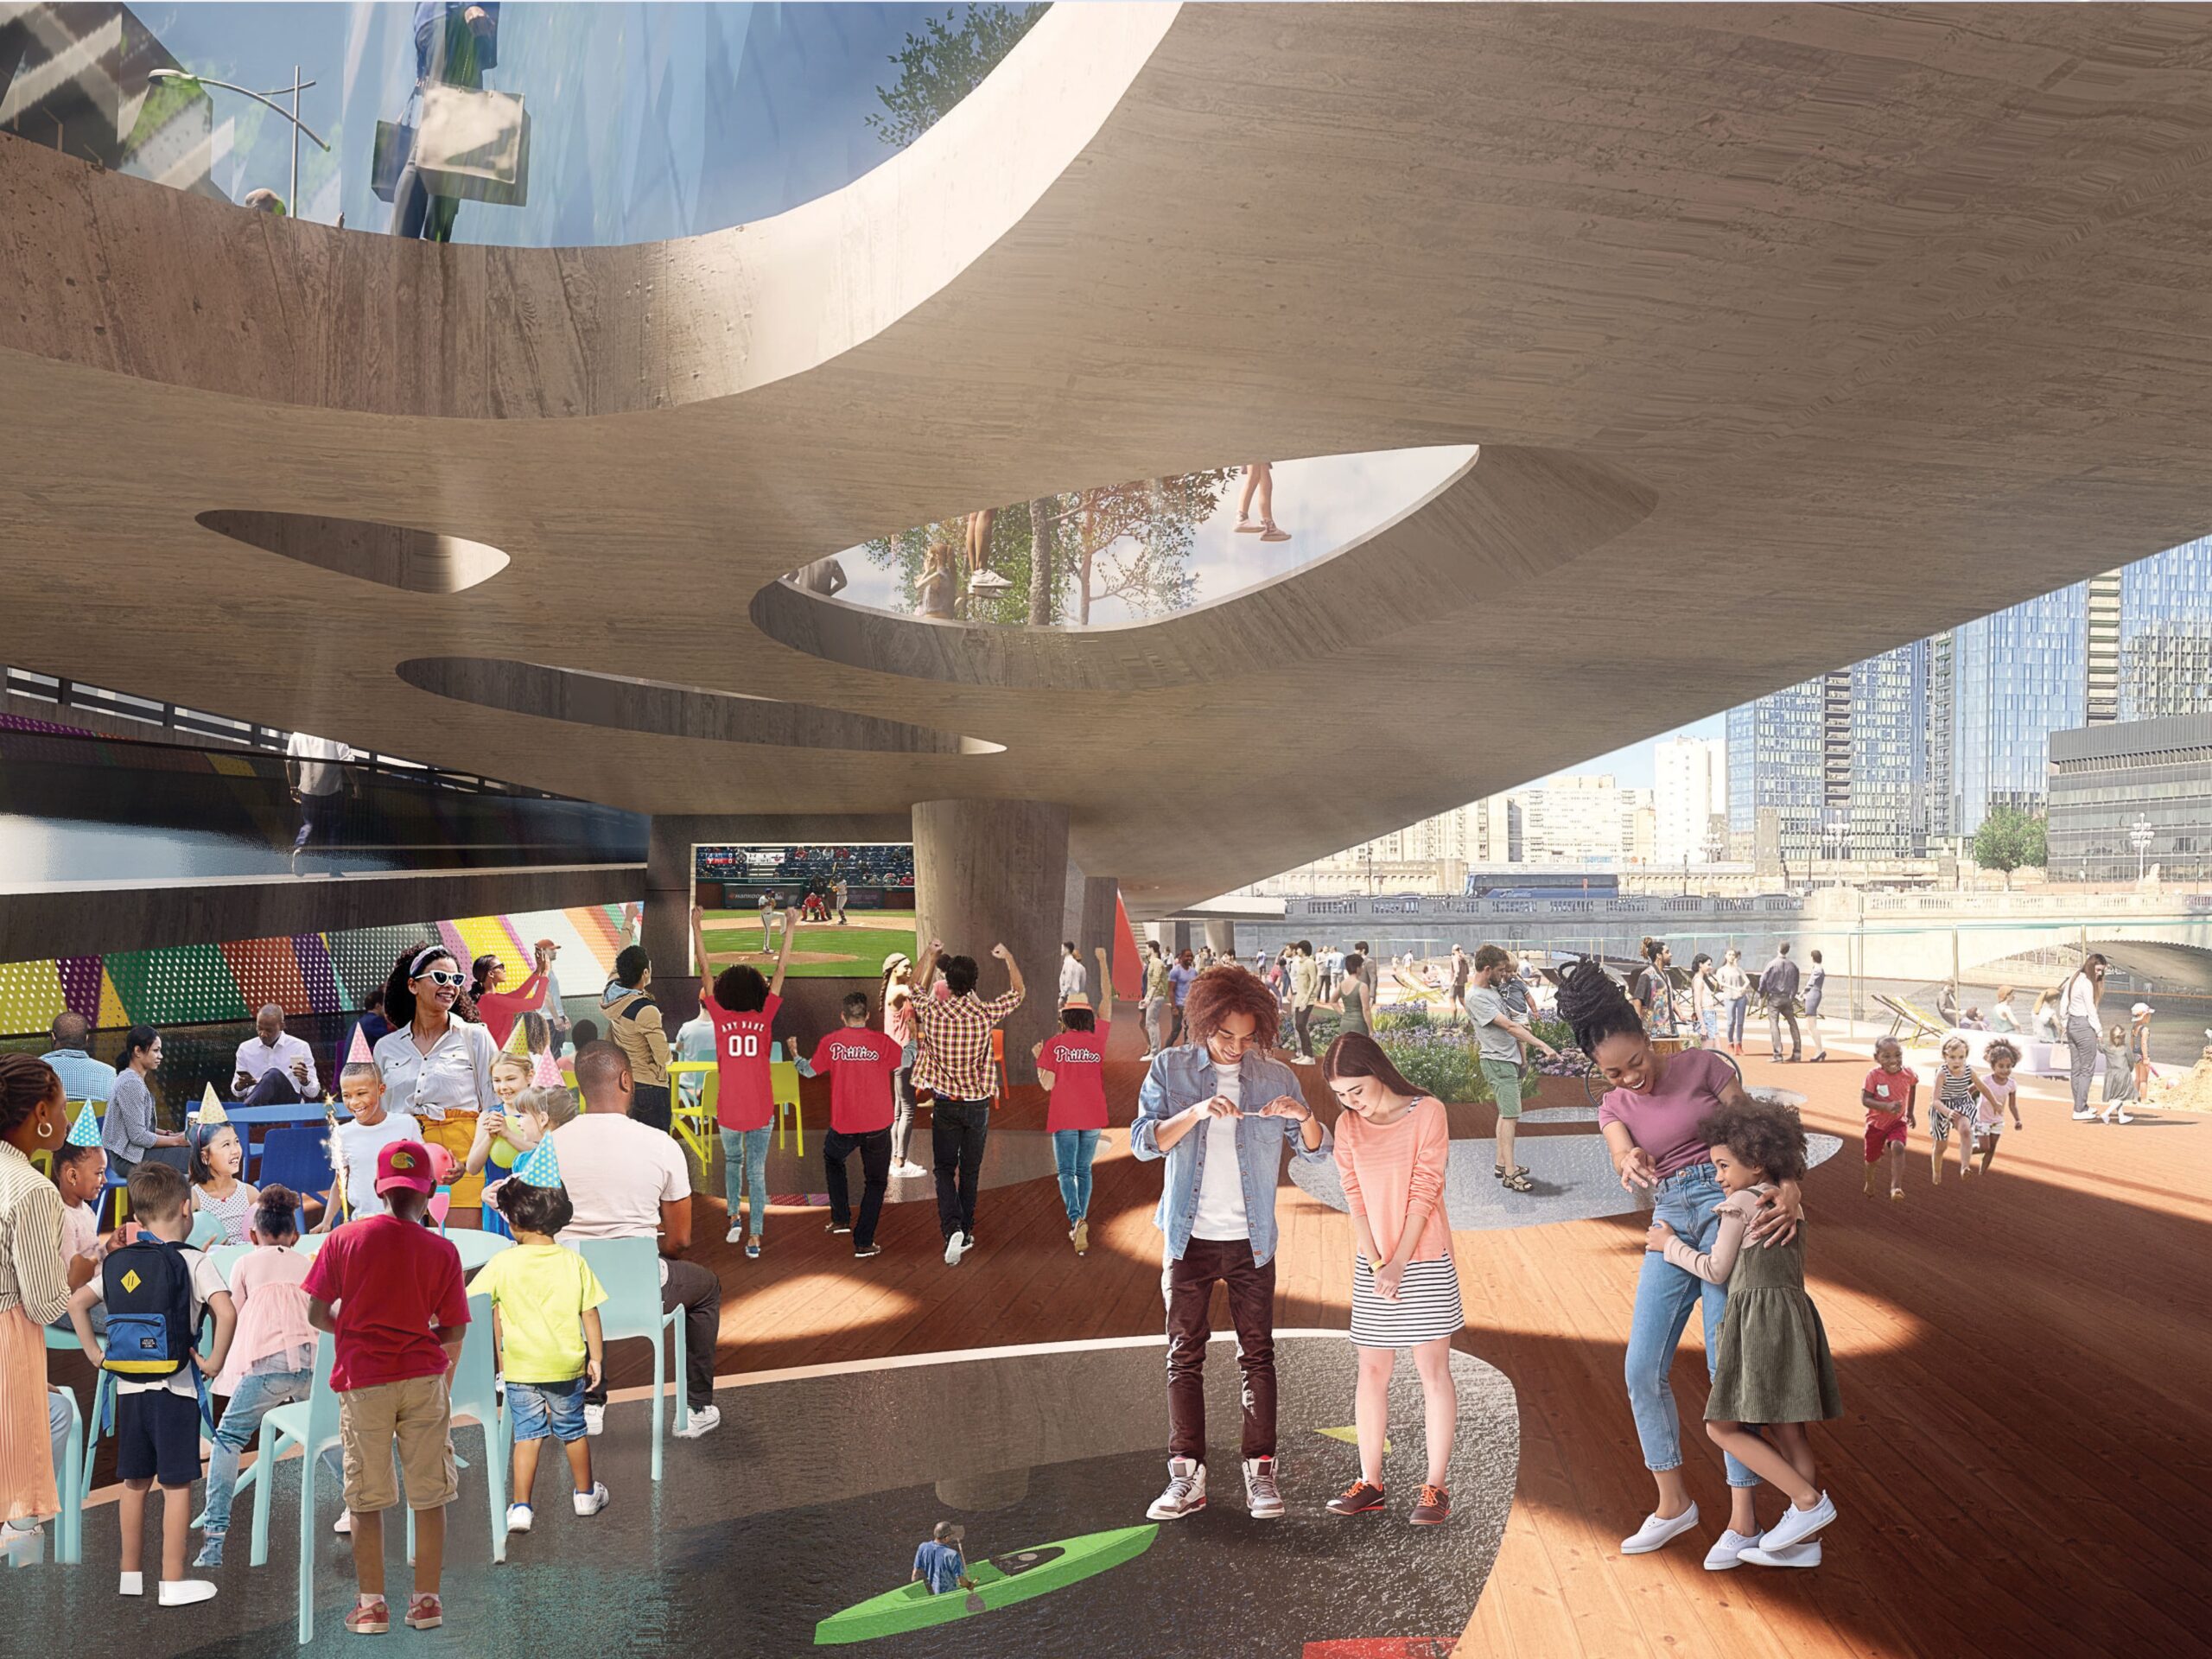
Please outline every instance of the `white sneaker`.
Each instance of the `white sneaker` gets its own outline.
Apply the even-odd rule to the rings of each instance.
[[[509,1534],[526,1534],[531,1530],[534,1516],[532,1506],[527,1503],[516,1503],[510,1505],[506,1516],[506,1529]]]
[[[2074,1110],[2070,1116],[2074,1121],[2080,1122],[2089,1121],[2097,1116],[2094,1109],[2085,1109]]]
[[[1273,1457],[1243,1459],[1242,1465],[1248,1500],[1248,1510],[1253,1520],[1281,1518],[1284,1512],[1284,1505],[1279,1491],[1276,1459]]]
[[[1699,1518],[1698,1506],[1693,1501],[1675,1517],[1663,1518],[1655,1514],[1649,1515],[1635,1534],[1622,1541],[1621,1550],[1624,1554],[1639,1554],[1656,1551],[1695,1526]]]
[[[1758,1535],[1745,1535],[1731,1529],[1725,1531],[1709,1549],[1703,1564],[1707,1571],[1721,1571],[1733,1569],[1739,1564],[1745,1552],[1758,1546]]]
[[[964,1232],[956,1231],[948,1239],[944,1255],[944,1261],[947,1266],[957,1266],[970,1246],[968,1236]]]
[[[163,1606],[187,1605],[213,1599],[218,1594],[218,1586],[212,1581],[186,1580],[173,1581],[162,1581],[158,1586],[157,1605]]]
[[[1179,1519],[1205,1507],[1205,1470],[1203,1463],[1180,1458],[1169,1459],[1169,1481],[1160,1496],[1153,1502],[1147,1511],[1148,1518],[1156,1521]]]
[[[893,1167],[892,1174],[903,1179],[913,1179],[922,1177],[929,1173],[927,1168],[910,1160],[906,1160]]]
[[[742,1242],[745,1233],[744,1224],[741,1220],[732,1224],[726,1233],[725,1243],[735,1244]]]
[[[572,1499],[575,1513],[581,1517],[595,1516],[606,1508],[609,1500],[609,1493],[604,1483],[595,1483],[590,1492],[572,1492]]]
[[[1828,1495],[1823,1491],[1817,1503],[1810,1510],[1801,1510],[1793,1503],[1782,1520],[1766,1530],[1759,1539],[1759,1547],[1769,1554],[1783,1553],[1808,1541],[1836,1518],[1836,1510]]]
[[[604,1433],[606,1406],[588,1403],[582,1408],[588,1436],[599,1436]]]
[[[43,1560],[45,1535],[41,1526],[35,1522],[27,1526],[19,1526],[12,1522],[0,1528],[0,1544],[4,1544],[4,1559],[9,1567],[22,1567],[38,1564]]]
[[[2108,1125],[2117,1122],[2123,1124],[2134,1121],[2132,1115],[2119,1108],[2108,1108],[2102,1115],[2102,1122]]]
[[[692,1440],[702,1438],[719,1426],[721,1416],[718,1408],[711,1404],[706,1407],[690,1409],[687,1424],[672,1431],[676,1438]]]
[[[1822,1555],[1821,1541],[1817,1537],[1790,1550],[1777,1553],[1766,1551],[1755,1544],[1741,1552],[1738,1559],[1745,1564],[1777,1568],[1808,1568],[1821,1566]]]
[[[142,1597],[143,1593],[143,1572],[124,1572],[119,1573],[118,1593],[124,1596]]]
[[[340,1514],[334,1522],[332,1529],[334,1534],[342,1535],[350,1535],[353,1530],[353,1518],[349,1510],[341,1510]]]

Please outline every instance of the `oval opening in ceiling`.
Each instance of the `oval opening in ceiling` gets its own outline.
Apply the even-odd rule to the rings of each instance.
[[[196,522],[207,529],[261,550],[343,575],[411,592],[444,595],[461,592],[484,582],[508,566],[510,556],[494,546],[434,531],[346,518],[245,510],[212,510],[197,514]]]
[[[505,659],[438,656],[404,660],[395,671],[404,683],[436,696],[481,707],[612,729],[694,740],[820,750],[960,755],[1003,753],[1003,745],[897,721],[791,702]]]

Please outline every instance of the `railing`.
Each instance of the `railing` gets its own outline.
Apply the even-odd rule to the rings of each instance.
[[[8,696],[99,714],[189,738],[285,755],[293,733],[124,693],[69,678],[9,666],[5,670],[5,690]],[[364,754],[357,751],[355,760],[344,764],[359,771],[461,791],[551,800],[568,798],[553,793],[380,753]]]

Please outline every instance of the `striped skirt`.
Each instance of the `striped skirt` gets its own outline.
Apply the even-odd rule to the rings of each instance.
[[[1371,1268],[1363,1256],[1356,1258],[1350,1339],[1357,1346],[1400,1350],[1451,1335],[1462,1329],[1465,1322],[1456,1266],[1452,1257],[1408,1262],[1400,1282],[1397,1300],[1386,1300],[1376,1293]]]

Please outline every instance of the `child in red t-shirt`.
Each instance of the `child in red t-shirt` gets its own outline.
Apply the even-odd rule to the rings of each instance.
[[[1091,1165],[1108,1121],[1102,1068],[1113,1012],[1113,992],[1107,950],[1096,950],[1102,999],[1096,1011],[1080,992],[1070,997],[1061,1007],[1063,1031],[1034,1047],[1039,1078],[1050,1095],[1047,1129],[1052,1135],[1060,1191],[1070,1223],[1069,1236],[1078,1255],[1087,1253],[1087,1210],[1092,1189]]]
[[[749,965],[735,964],[713,976],[703,938],[701,908],[695,905],[690,912],[694,950],[701,969],[701,1007],[712,1022],[717,1065],[716,1105],[728,1215],[728,1243],[737,1243],[747,1230],[740,1215],[749,1189],[749,1236],[745,1242],[745,1255],[756,1260],[761,1254],[767,1210],[765,1169],[774,1113],[770,1065],[772,1026],[779,1010],[798,913],[787,909],[772,981]]]
[[[895,1111],[893,1078],[903,1062],[903,1046],[880,1030],[870,1029],[870,1002],[866,992],[854,992],[842,998],[841,1028],[823,1037],[812,1056],[798,1061],[798,1071],[810,1077],[827,1073],[831,1080],[831,1127],[822,1145],[831,1217],[826,1230],[833,1234],[851,1233],[856,1259],[881,1253],[874,1238],[890,1173],[892,1128]],[[863,1168],[863,1193],[856,1221],[849,1206],[848,1162],[854,1152],[860,1153]]]
[[[1901,1044],[1892,1036],[1878,1039],[1874,1049],[1875,1064],[1862,1084],[1862,1103],[1865,1108],[1866,1194],[1873,1197],[1877,1191],[1877,1170],[1887,1157],[1892,1200],[1903,1200],[1902,1168],[1908,1132],[1915,1120],[1914,1102],[1918,1080],[1916,1072],[1904,1065]]]
[[[372,1634],[387,1630],[382,1516],[403,1495],[394,1471],[394,1447],[416,1528],[415,1586],[404,1621],[410,1629],[435,1629],[443,1622],[439,1592],[446,1510],[457,1492],[457,1467],[450,1437],[448,1376],[470,1318],[458,1251],[425,1223],[436,1179],[430,1149],[417,1141],[401,1141],[385,1145],[378,1154],[374,1192],[389,1203],[387,1213],[353,1220],[328,1235],[303,1281],[311,1325],[336,1338],[331,1384],[340,1398],[340,1423],[359,1602],[344,1621],[350,1632]]]

